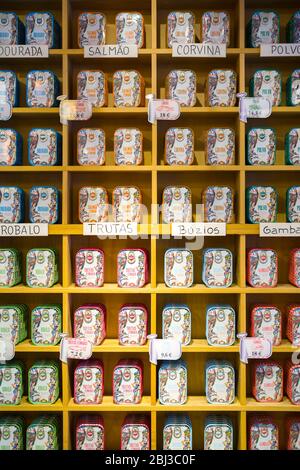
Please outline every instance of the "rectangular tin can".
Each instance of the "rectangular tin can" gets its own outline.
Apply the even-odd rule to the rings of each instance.
[[[106,307],[102,304],[87,304],[79,307],[75,310],[74,315],[74,337],[79,338],[85,338],[89,340],[92,344],[97,346],[102,343],[106,336]]]
[[[139,47],[137,48],[142,48],[144,44],[144,19],[142,14],[138,12],[122,12],[117,14],[116,19],[116,40],[117,44],[124,45],[135,45]]]
[[[236,326],[236,317],[235,310],[229,305],[208,305],[206,309],[206,336],[208,344],[212,346],[230,346],[234,344],[235,340]]]
[[[141,288],[145,286],[148,282],[149,278],[149,274],[148,253],[145,249],[136,249],[124,249],[119,251],[117,258],[117,283],[119,287],[132,288]]]
[[[286,393],[293,405],[300,405],[300,365],[298,364],[294,364],[290,359],[286,364]]]
[[[285,139],[285,163],[288,165],[300,165],[300,128],[293,128],[286,134]]]
[[[300,221],[300,186],[293,186],[289,188],[288,189],[286,193],[286,212],[287,222],[294,223],[299,223]]]
[[[28,72],[26,80],[26,103],[28,107],[36,107],[45,108],[54,107],[58,106],[57,96],[59,95],[59,91],[60,87],[58,79],[56,75],[52,71],[42,70],[34,70],[29,72]]]
[[[13,129],[7,128],[2,128],[0,131],[0,166],[14,166],[21,165],[22,159],[22,137],[20,133]]]
[[[280,346],[282,339],[282,318],[281,311],[274,305],[257,305],[252,308],[250,316],[250,320],[251,326],[250,325],[251,336],[254,337],[264,338],[269,340],[273,346]]]
[[[41,305],[33,308],[31,312],[31,340],[34,345],[39,346],[57,345],[60,341],[60,335],[62,332],[62,309],[61,305]]]
[[[287,24],[286,28],[286,32],[287,42],[290,43],[300,43],[300,10],[294,12],[290,20]]]
[[[108,195],[106,189],[102,187],[82,187],[79,191],[79,219],[81,223],[91,223],[104,222],[108,221]]]
[[[189,11],[173,11],[168,14],[167,23],[167,43],[169,48],[172,48],[173,44],[187,44],[195,42],[195,17],[193,13]]]
[[[55,224],[59,221],[60,206],[59,202],[60,202],[59,192],[57,188],[52,186],[35,186],[30,189],[29,194],[29,219],[31,223],[40,223]]]
[[[184,346],[189,345],[191,341],[191,337],[192,315],[190,308],[184,304],[167,304],[164,308],[162,314],[162,339],[171,339],[179,341]]]
[[[171,414],[166,417],[163,429],[163,450],[192,450],[192,423],[188,415],[176,414]]]
[[[248,47],[252,47],[256,48],[263,44],[272,44],[279,43],[280,37],[280,22],[279,15],[274,11],[267,11],[257,10],[253,12],[249,22],[247,26],[247,39]]]
[[[288,78],[286,87],[287,105],[290,106],[299,106],[300,104],[300,69],[295,69],[292,73]]]
[[[236,100],[237,79],[237,75],[235,71],[226,69],[216,69],[209,72],[207,81],[206,86],[205,99],[206,97],[207,106],[214,107],[222,106],[229,107],[235,106]]]
[[[190,188],[182,186],[168,186],[163,189],[162,204],[162,222],[168,224],[178,222],[192,222],[192,194]]]
[[[48,451],[52,451],[59,450],[60,446],[59,442],[60,438],[59,422],[57,416],[53,415],[44,415],[37,418],[27,427],[26,434],[26,450]]]
[[[0,388],[0,405],[20,405],[23,394],[24,388],[24,364],[20,361],[12,360],[4,364],[0,364],[0,375],[1,379]]]
[[[296,248],[290,252],[289,261],[289,282],[295,286],[296,287],[300,287],[300,249]]]
[[[268,99],[271,102],[272,106],[280,106],[282,97],[282,83],[281,74],[276,70],[257,70],[254,74],[250,81],[249,87],[250,95],[254,97],[260,97]]]
[[[225,416],[215,415],[208,415],[205,420],[204,429],[204,450],[233,450],[233,425],[231,419]]]
[[[300,419],[296,417],[290,417],[289,419],[288,417],[286,424],[287,446],[287,450],[300,450]]]
[[[19,107],[19,81],[16,75],[16,73],[10,70],[0,70],[0,101],[8,101],[12,107]]]
[[[106,17],[103,13],[99,12],[90,12],[86,11],[81,13],[78,17],[78,42],[79,48],[83,48],[85,46],[93,46],[104,45],[106,40]]]
[[[149,416],[145,415],[135,414],[130,414],[125,417],[121,426],[121,450],[137,451],[146,450],[150,450],[150,439],[151,435],[150,430],[150,421]]]
[[[25,42],[30,45],[34,44],[39,45],[47,45],[50,49],[53,48],[57,49],[57,48],[61,47],[61,31],[60,27],[51,12],[31,12],[26,15],[25,20]]]
[[[186,363],[182,360],[178,360],[176,361],[164,361],[162,362],[158,372],[158,384],[159,402],[163,405],[182,405],[186,403],[187,399],[187,370]]]
[[[246,211],[247,221],[252,224],[266,222],[276,222],[278,210],[278,194],[275,188],[271,186],[251,186],[246,189]]]
[[[266,249],[260,249],[253,248],[248,251],[247,258],[247,281],[250,286],[264,288],[268,287],[272,288],[277,286],[278,278],[278,257],[276,252],[272,249],[264,248]]]
[[[232,188],[227,186],[209,186],[203,191],[202,196],[202,203],[204,206],[204,216],[205,222],[219,222],[232,223],[233,219],[234,203],[234,196]]]
[[[61,134],[53,129],[47,128],[34,128],[29,132],[28,139],[28,160],[30,165],[35,166],[53,166],[61,164],[62,148],[62,141]]]
[[[293,304],[295,305],[289,305],[287,309],[287,318],[286,335],[290,342],[295,346],[300,346],[300,305],[299,305]]]
[[[106,143],[105,132],[101,129],[83,128],[78,131],[77,136],[77,160],[79,165],[104,165],[105,161]]]
[[[59,364],[55,361],[40,360],[34,363],[30,368],[28,372],[28,401],[32,404],[36,405],[41,404],[52,404],[56,402],[59,396],[60,391],[59,388]]]
[[[145,101],[145,83],[144,79],[141,75],[137,70],[120,70],[115,72],[113,76],[113,89],[114,107],[136,107],[143,106]]]
[[[0,337],[7,339],[16,345],[22,341],[27,338],[27,332],[28,310],[26,305],[22,304],[16,304],[12,305],[0,305]]]
[[[76,434],[75,438],[76,442],[75,446],[77,450],[97,451],[105,449],[105,430],[103,417],[100,415],[84,415],[77,418],[76,423]]]
[[[139,129],[135,128],[120,128],[115,131],[114,136],[114,149],[115,165],[138,165],[142,164],[143,158],[143,134]]]
[[[182,248],[172,248],[165,251],[164,262],[164,280],[166,285],[171,288],[184,287],[191,287],[193,283],[194,272],[193,271],[193,255],[192,251]]]
[[[168,73],[166,80],[166,99],[172,99],[178,102],[180,106],[185,107],[192,107],[196,105],[197,97],[197,80],[195,72],[191,70],[186,70],[173,70]]]
[[[119,343],[124,346],[131,345],[142,345],[146,344],[147,339],[148,321],[148,311],[146,306],[142,304],[125,304],[119,309],[118,322],[118,333]]]
[[[224,44],[228,47],[230,43],[230,17],[228,13],[223,11],[218,12],[216,11],[206,11],[202,16],[202,30],[201,35],[203,43],[211,43]]]
[[[117,186],[113,191],[112,197],[113,213],[113,220],[116,222],[134,222],[141,223],[141,213],[142,195],[140,189],[134,186]]]
[[[206,147],[205,151],[206,155],[206,164],[211,165],[230,165],[234,164],[235,156],[235,134],[233,129],[227,128],[211,128],[207,133]]]
[[[231,286],[233,279],[233,256],[230,250],[223,248],[210,248],[203,251],[202,270],[202,280],[207,287],[218,287],[222,288]]]
[[[19,416],[13,416],[4,416],[0,417],[0,451],[20,450],[24,449],[23,437],[25,426],[23,417]],[[0,23],[1,21],[1,15],[0,17]]]
[[[115,366],[113,372],[113,400],[115,404],[138,404],[141,402],[143,393],[143,364],[140,360],[130,359],[121,359]]]
[[[247,133],[247,148],[246,146],[247,163],[250,165],[274,165],[276,158],[276,131],[271,128],[251,128]]]
[[[253,368],[252,379],[252,393],[257,402],[278,402],[282,401],[283,397],[283,369],[281,365],[277,362],[270,360],[266,361],[256,361]]]
[[[24,220],[25,211],[24,198],[24,191],[17,186],[0,186],[0,223],[22,223]]]
[[[102,287],[104,283],[104,253],[101,249],[95,248],[83,248],[76,252],[75,261],[75,283],[77,287]]]
[[[26,282],[29,287],[51,287],[58,282],[58,278],[57,253],[55,250],[48,248],[38,248],[29,250],[26,257]]]
[[[194,160],[194,133],[192,129],[188,128],[179,128],[173,127],[168,129],[165,135],[165,160],[168,165],[192,165]]]
[[[207,362],[205,370],[205,384],[206,396],[208,403],[214,404],[219,403],[226,404],[230,404],[234,402],[235,398],[235,371],[233,366],[229,361],[217,360],[212,360]]]
[[[98,404],[102,403],[104,392],[104,370],[102,361],[91,359],[89,360],[79,361],[75,369],[74,374],[74,402],[77,404]]]
[[[19,251],[13,248],[0,248],[0,287],[12,287],[20,283],[22,279],[21,270],[21,255]]]
[[[270,416],[255,415],[250,417],[250,422],[248,434],[248,450],[279,450],[279,431],[278,426]]]
[[[91,103],[93,107],[100,107],[107,106],[108,100],[108,88],[106,74],[99,70],[87,70],[81,71],[77,74],[77,99],[86,99]]]
[[[9,45],[14,45],[23,44],[24,40],[24,24],[20,20],[17,14],[13,12],[8,12],[2,11],[0,14],[0,45],[6,46]]]

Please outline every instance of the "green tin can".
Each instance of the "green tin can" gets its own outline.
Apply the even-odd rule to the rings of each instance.
[[[56,402],[59,396],[59,370],[58,363],[54,361],[41,360],[34,363],[28,371],[28,399],[31,404],[52,404]]]

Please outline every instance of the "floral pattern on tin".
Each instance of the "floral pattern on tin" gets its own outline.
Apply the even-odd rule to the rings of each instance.
[[[21,334],[20,314],[19,314],[17,309],[13,307],[11,308],[0,307],[0,337],[7,337],[12,343],[16,344],[19,342],[19,338]]]
[[[277,277],[278,273],[277,262],[277,256],[276,252],[272,250],[268,250],[252,249],[249,253],[249,276],[248,280],[250,285],[253,287],[275,287],[277,284]]]
[[[277,346],[281,343],[281,313],[279,309],[275,307],[269,306],[263,306],[259,307],[255,307],[252,312],[251,324],[252,336],[257,337],[269,339],[272,345]]]
[[[53,367],[39,366],[34,366],[30,368],[28,380],[29,382],[29,398],[31,403],[36,404],[41,403],[45,403],[51,404],[55,402],[57,398],[58,392],[58,374],[57,370]]]
[[[262,44],[273,44],[279,42],[279,36],[280,30],[279,19],[278,15],[274,12],[257,11],[252,14],[251,21],[251,28],[250,32],[251,36],[251,47],[258,47]]]
[[[181,342],[184,347],[189,344],[191,340],[191,314],[190,310],[186,307],[178,305],[180,306],[165,307],[163,311],[162,318],[162,339],[173,339]]]
[[[6,405],[4,404],[13,405],[17,405],[20,403],[22,396],[22,375],[21,371],[19,367],[8,367],[2,366],[0,369],[0,405]]]
[[[293,223],[299,223],[300,221],[300,186],[294,186],[290,188],[289,188],[287,192],[287,221]]]
[[[276,190],[270,186],[252,186],[247,190],[248,200],[248,218],[251,223],[276,222],[278,201],[277,194]]]
[[[291,365],[289,364],[288,370],[287,389],[287,393],[293,405],[300,405],[300,369],[299,365]]]
[[[256,400],[260,402],[278,402],[282,400],[283,394],[283,371],[282,367],[278,364],[268,363],[260,363],[255,365],[254,372],[254,377],[253,394]]]
[[[119,313],[118,324],[118,335],[120,344],[125,345],[145,345],[147,338],[147,314],[146,309],[138,306],[125,306],[121,308]]]
[[[213,128],[208,131],[207,136],[207,145],[206,158],[207,164],[212,165],[230,165],[234,163],[235,147],[235,135],[233,129],[221,128]]]
[[[170,49],[173,45],[178,43],[185,44],[193,43],[195,39],[195,17],[193,13],[186,11],[173,11],[168,14],[167,24],[168,38],[168,46]]]
[[[32,328],[32,340],[34,344],[52,345],[56,345],[60,341],[61,325],[61,314],[57,308],[49,306],[50,307],[37,307],[33,310],[31,318]]]
[[[143,99],[143,80],[140,73],[134,70],[122,70],[114,73],[113,78],[113,84],[114,106],[117,107],[137,107],[141,106]]]
[[[159,399],[160,403],[165,405],[170,404],[184,404],[187,400],[187,372],[186,368],[180,365],[178,366],[174,365],[174,367],[161,367],[159,371]]]
[[[295,419],[290,422],[288,430],[288,450],[300,450],[300,422]]]
[[[232,70],[226,70],[219,69],[210,71],[208,76],[207,91],[207,96],[208,106],[213,107],[219,106],[223,106],[227,107],[234,106],[236,102],[236,97],[237,77],[236,73]]]
[[[168,73],[166,84],[166,89],[167,99],[172,99],[178,102],[181,106],[186,107],[195,106],[197,97],[196,94],[196,74],[191,70],[174,70]]]
[[[141,425],[137,425],[131,424],[133,425],[126,425],[122,427],[121,432],[121,450],[150,450],[149,445],[149,430],[147,426]]]
[[[190,189],[186,187],[181,186],[168,186],[163,190],[162,213],[162,219],[163,223],[186,222],[192,222],[192,197]]]
[[[0,166],[12,166],[16,164],[17,158],[17,136],[16,132],[12,129],[0,129]]]
[[[181,425],[178,424],[174,425],[168,425],[164,427],[163,434],[163,450],[192,450],[192,442],[191,429],[186,425]]]
[[[231,286],[233,274],[232,269],[232,254],[229,250],[223,249],[209,249],[204,252],[203,259],[203,274],[202,278],[204,283],[209,287],[227,287]]]
[[[168,165],[191,165],[194,160],[194,136],[193,131],[189,128],[169,128],[165,136],[165,147],[166,161]]]
[[[17,81],[16,75],[12,72],[8,71],[0,71],[0,97],[2,101],[8,101],[13,107],[16,103]]]
[[[115,368],[113,375],[113,379],[114,401],[117,404],[123,404],[125,403],[136,404],[140,403],[142,396],[142,373],[140,368],[132,366],[123,366]]]
[[[76,285],[79,287],[101,287],[104,282],[104,253],[100,250],[95,249],[93,250],[86,249],[82,249],[77,252],[75,261],[76,279]]]
[[[261,129],[257,128],[255,129],[251,129],[248,133],[247,142],[247,146],[248,158],[251,165],[272,165],[275,163],[276,153],[276,137],[273,129]]]
[[[299,106],[300,104],[300,69],[296,69],[298,70],[294,70],[290,78],[290,82],[289,87],[290,87],[289,94],[290,92],[289,101],[290,101],[292,106]]]
[[[210,307],[207,312],[207,340],[210,345],[219,346],[228,346],[232,345],[235,341],[235,312],[231,307],[221,306],[219,307]]]
[[[99,404],[102,402],[104,390],[103,389],[103,372],[102,367],[94,366],[81,366],[76,368],[74,375],[74,399],[75,403],[80,404]]]
[[[76,309],[74,316],[74,337],[81,338],[85,338],[89,340],[93,345],[100,345],[103,340],[105,336],[105,314],[102,307],[92,306],[84,306]]]
[[[51,287],[56,280],[57,269],[56,264],[55,255],[53,251],[45,249],[46,250],[31,249],[27,254],[27,283],[29,287]]]
[[[124,45],[137,45],[139,49],[143,47],[144,39],[144,20],[142,14],[135,12],[125,12],[119,13],[116,17],[116,40],[117,44]]]
[[[217,12],[212,11],[206,12],[202,15],[202,43],[217,43],[225,44],[229,47],[230,39],[230,20],[229,15],[225,12]]]
[[[114,134],[114,149],[115,161],[116,165],[139,165],[142,163],[143,155],[143,138],[142,133],[139,129],[133,128],[121,128],[116,130]]]
[[[46,12],[44,13],[34,12],[26,15],[26,44],[30,44],[46,45],[52,48],[54,40],[54,32],[53,28],[54,24],[54,20],[52,14]]]
[[[22,201],[22,194],[20,190],[16,187],[8,187],[2,186],[0,189],[0,223],[18,223],[22,221],[23,212]]]
[[[287,140],[288,144],[287,148],[288,152],[288,158],[291,164],[294,165],[300,165],[300,128],[293,128],[295,129],[291,129],[287,136],[288,138]]]
[[[81,223],[91,223],[104,222],[108,221],[108,198],[106,189],[99,187],[82,187],[79,191],[79,219]]]
[[[53,187],[35,187],[30,190],[30,219],[32,223],[42,223],[55,224],[58,220],[58,191]]]
[[[229,404],[233,402],[235,397],[235,375],[234,370],[231,366],[225,365],[217,365],[208,367],[206,374],[206,396],[209,403],[225,403]]]
[[[119,186],[114,189],[113,194],[113,218],[115,222],[135,222],[140,223],[141,219],[141,206],[142,198],[140,190],[136,187],[123,186]]]
[[[231,430],[228,425],[223,424],[218,424],[214,425],[213,424],[206,426],[205,430],[204,439],[204,450],[233,450],[233,434]]]
[[[54,106],[56,97],[55,94],[55,78],[53,72],[43,71],[30,71],[27,76],[26,88],[27,92],[27,106],[32,107],[39,107],[46,108]]]
[[[77,428],[76,433],[76,450],[104,450],[104,430],[102,426],[88,424],[86,425],[81,425]]]
[[[105,132],[101,129],[91,129],[85,128],[79,130],[77,134],[77,160],[80,165],[103,165],[105,162]]]
[[[57,160],[57,138],[56,134],[53,130],[49,129],[32,129],[29,134],[29,159],[32,165],[36,166],[45,165],[55,165]]]
[[[165,253],[164,270],[164,274],[165,282],[168,287],[190,287],[193,282],[193,255],[191,251],[182,249],[170,249]]]
[[[105,74],[102,71],[88,70],[79,72],[77,76],[77,95],[78,99],[85,99],[89,101],[94,107],[102,107],[106,105],[107,97],[107,87]]]
[[[203,199],[205,215],[205,222],[220,222],[231,223],[233,218],[233,190],[229,187],[223,186],[210,186],[203,192]]]
[[[275,70],[260,70],[255,72],[253,79],[253,96],[265,98],[271,101],[272,106],[279,106],[281,101],[281,90],[282,86],[280,73]]]
[[[0,249],[0,286],[8,287],[12,287],[14,285],[18,282],[20,282],[20,268],[18,264],[18,260],[17,255],[14,251],[7,249]]]
[[[0,45],[17,45],[20,36],[19,31],[19,22],[18,18],[16,14],[12,12],[1,12],[0,15],[1,32],[0,41]]]
[[[104,45],[106,37],[106,16],[99,12],[84,12],[79,15],[78,20],[78,43],[80,48],[83,48],[85,46],[91,46]]]
[[[250,431],[250,446],[251,450],[278,450],[279,446],[278,439],[278,430],[277,426],[271,423],[256,423],[251,426]]]
[[[146,270],[148,269],[147,264],[147,260],[145,251],[133,249],[124,249],[119,252],[117,260],[118,286],[121,287],[142,287],[145,285],[147,276]]]

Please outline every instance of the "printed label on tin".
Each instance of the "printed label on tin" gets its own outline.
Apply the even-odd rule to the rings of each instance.
[[[282,43],[278,44],[261,44],[260,49],[260,57],[293,57],[300,56],[300,44],[298,43]]]
[[[88,46],[84,46],[84,58],[112,58],[119,57],[138,58],[138,45],[108,45],[90,46],[86,45]],[[1,52],[1,47],[0,50]]]
[[[105,237],[114,236],[119,236],[123,235],[138,236],[138,224],[135,222],[129,223],[131,222],[123,223],[104,222],[102,223],[83,223],[83,235],[92,236],[107,236]]]
[[[172,236],[196,237],[199,236],[226,236],[226,223],[173,223],[171,226],[171,232]]]
[[[14,342],[13,342],[7,338],[4,338],[0,337],[0,362],[2,362],[9,361],[13,359],[15,355],[15,346]]]
[[[0,57],[7,58],[49,58],[49,50],[48,46],[44,45],[5,45],[7,46],[0,45]]]
[[[259,236],[262,237],[300,237],[300,223],[259,223]]]
[[[215,44],[195,43],[190,44],[172,44],[172,57],[202,57],[207,58],[212,57],[212,58],[216,57],[220,57],[222,58],[226,57],[226,44]]]
[[[18,237],[25,237],[34,236],[32,237],[41,236],[48,236],[48,224],[37,224],[31,223],[17,224],[13,223],[11,224],[0,224],[0,237],[5,237],[9,236]]]

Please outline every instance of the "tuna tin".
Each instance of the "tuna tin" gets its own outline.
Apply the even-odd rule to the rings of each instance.
[[[300,288],[300,249],[296,248],[290,252],[289,267],[289,282],[295,286]]]
[[[0,364],[0,375],[1,379],[0,386],[0,405],[20,405],[23,394],[24,384],[24,366],[22,362],[14,360],[8,362],[5,364]]]
[[[58,282],[58,278],[57,253],[55,250],[47,248],[38,248],[29,250],[26,257],[26,282],[29,287],[44,287],[48,288],[51,287]]]
[[[246,189],[246,209],[247,221],[252,224],[266,222],[276,222],[278,209],[278,196],[277,192],[275,188],[271,186],[251,186]]]
[[[29,218],[31,223],[41,223],[54,224],[58,222],[59,216],[60,207],[59,200],[59,192],[56,187],[46,186],[35,186],[30,189],[29,194]]]
[[[0,186],[0,223],[20,223],[24,221],[24,191],[20,188],[16,186]]]
[[[162,339],[171,339],[179,341],[183,346],[189,345],[191,341],[191,332],[192,316],[191,311],[187,305],[183,304],[169,304],[164,307],[162,314]]]
[[[300,450],[300,419],[295,417],[292,417],[287,420],[286,430],[287,440],[287,450]]]
[[[211,11],[205,12],[202,16],[202,43],[209,43],[226,44],[228,48],[230,41],[230,18],[228,12],[221,12]]]
[[[26,450],[36,450],[40,451],[59,450],[60,446],[59,445],[59,423],[58,418],[54,415],[45,415],[37,418],[29,425],[26,431]]]
[[[287,222],[294,223],[299,223],[300,221],[300,186],[293,186],[289,188],[288,189],[286,195],[286,212]]]
[[[205,222],[220,222],[231,223],[233,220],[233,191],[230,187],[226,186],[209,186],[203,191],[202,196],[202,202],[204,206],[204,216]]]
[[[57,345],[60,341],[60,334],[62,331],[62,309],[61,305],[42,305],[34,308],[31,313],[31,339],[33,344],[39,346]]]
[[[108,221],[108,197],[106,189],[101,187],[82,187],[79,191],[79,219],[81,223],[91,223],[104,222]]]
[[[20,134],[16,130],[7,128],[5,129],[1,128],[0,131],[0,166],[12,166],[21,165],[22,157],[22,138]]]
[[[211,248],[203,250],[202,273],[202,280],[207,287],[218,287],[222,288],[231,286],[233,278],[233,256],[230,250],[221,248]]]
[[[286,389],[286,393],[293,405],[300,405],[300,365],[298,364],[293,364],[293,362],[289,360],[286,365],[286,374],[287,378]]]
[[[18,16],[13,12],[0,12],[0,45],[4,46],[11,45],[16,45],[24,43],[24,24],[20,20]]]
[[[104,165],[105,161],[106,142],[104,129],[97,129],[85,128],[79,130],[77,134],[77,160],[79,165]]]
[[[167,39],[168,47],[172,48],[173,44],[189,44],[195,42],[195,17],[193,13],[188,11],[173,11],[168,14],[167,25]]]
[[[163,431],[163,450],[192,450],[192,423],[188,415],[176,414],[170,414],[165,421]]]
[[[209,305],[206,309],[206,335],[207,341],[210,346],[230,346],[234,344],[235,340],[236,326],[235,328],[236,319],[235,310],[229,305]]]
[[[246,150],[247,156],[247,163],[250,165],[274,165],[276,158],[276,130],[269,128],[253,128],[248,131],[247,136],[247,146]]]
[[[74,315],[74,337],[79,338],[84,338],[89,340],[92,344],[97,346],[100,345],[106,336],[106,307],[102,304],[88,304],[79,307],[75,310]]]
[[[118,336],[120,344],[125,346],[130,345],[142,345],[146,344],[147,339],[148,319],[148,314],[147,307],[142,304],[124,304],[119,311],[118,320]]]
[[[115,131],[114,136],[114,149],[115,165],[140,165],[143,160],[143,137],[142,133],[139,129],[135,128],[120,128]]]
[[[272,106],[280,106],[281,102],[282,94],[282,87],[281,76],[279,72],[275,70],[257,70],[254,74],[253,78],[250,81],[249,87],[250,95],[254,97],[260,97],[268,99],[271,102]]]
[[[259,402],[278,402],[282,401],[283,395],[283,369],[280,364],[274,361],[268,360],[270,361],[256,361],[253,369],[252,388],[252,392],[255,399]]]
[[[89,248],[85,249],[83,248],[76,252],[75,261],[75,283],[77,287],[99,287],[103,286],[104,282],[104,253],[101,249],[93,248]]]
[[[13,305],[4,305],[0,306],[0,336],[10,341],[16,345],[22,341],[27,338],[27,329],[28,311],[26,305],[22,304],[17,304]]]
[[[86,70],[78,73],[77,76],[77,95],[78,99],[88,100],[94,107],[100,107],[107,106],[108,98],[108,88],[106,75],[102,71],[96,70]]]
[[[167,224],[179,222],[192,222],[192,196],[191,191],[188,187],[180,186],[168,186],[163,190],[162,205],[162,222]]]
[[[20,283],[22,278],[21,273],[21,255],[19,251],[13,248],[0,248],[0,287],[12,287]]]
[[[99,12],[81,12],[78,18],[78,42],[79,48],[83,48],[85,46],[96,46],[105,44],[106,36],[106,17],[103,13]]]
[[[168,165],[192,165],[194,158],[194,134],[192,129],[188,128],[169,128],[165,135],[165,160]]]
[[[76,423],[76,450],[99,450],[105,450],[105,433],[103,417],[100,415],[84,415],[77,418]]]
[[[287,317],[287,322],[286,335],[290,342],[295,346],[300,346],[300,305],[290,305],[288,306]]]
[[[15,73],[15,72],[7,70],[0,70],[0,101],[6,101],[10,103],[13,108],[19,106],[19,82]]]
[[[166,285],[171,288],[186,287],[191,287],[193,283],[193,255],[192,251],[182,248],[172,248],[165,251],[164,262],[164,280]]]
[[[256,48],[263,44],[270,44],[279,43],[280,35],[280,24],[279,15],[274,11],[268,11],[256,10],[252,15],[249,22],[247,26],[247,37],[248,47],[252,47]]]
[[[47,128],[36,128],[29,131],[28,142],[28,156],[29,164],[33,166],[51,166],[60,165],[61,163],[62,143],[61,134],[53,129]]]
[[[149,275],[148,258],[148,252],[143,249],[124,249],[119,251],[117,258],[117,283],[119,287],[128,288],[141,288],[145,286],[148,282]]]
[[[206,163],[209,165],[230,165],[234,164],[235,154],[235,134],[233,129],[225,128],[212,128],[207,132],[206,149]]]
[[[204,430],[204,450],[233,450],[233,425],[231,419],[225,416],[214,415],[210,415],[205,419]]]
[[[286,27],[286,32],[287,42],[290,43],[300,43],[300,10],[297,10],[299,11],[294,12],[291,18]]]
[[[288,165],[300,165],[300,128],[294,128],[289,131],[285,138],[285,163]]]
[[[34,363],[28,371],[28,398],[29,402],[36,405],[41,404],[52,404],[56,402],[59,396],[59,367],[57,362],[42,360]]]
[[[264,248],[266,249],[259,249],[253,248],[248,251],[247,260],[247,280],[250,286],[263,288],[268,287],[276,287],[278,280],[278,260],[277,253],[272,249]]]
[[[121,359],[114,368],[113,373],[113,400],[115,404],[124,404],[128,403],[133,404],[138,404],[141,402],[143,393],[143,364],[140,360],[130,359]]]
[[[205,372],[205,384],[206,396],[208,403],[214,404],[219,403],[230,404],[234,402],[235,398],[235,371],[231,363],[227,361],[212,360],[207,362]]]
[[[20,416],[13,416],[4,416],[0,417],[0,451],[23,450],[24,446],[23,443],[24,423],[24,419]],[[1,14],[0,16],[0,25],[1,23]]]
[[[139,451],[142,450],[150,450],[150,418],[146,415],[134,414],[130,414],[125,417],[121,427],[121,450]]]
[[[208,81],[207,79],[205,98],[206,98],[207,106],[214,107],[221,106],[230,107],[235,106],[236,100],[237,74],[233,70],[217,69],[211,71],[208,75]]]
[[[287,82],[286,88],[287,104],[289,106],[299,106],[300,104],[300,69],[297,69],[292,72],[292,74],[288,77]]]
[[[74,372],[74,402],[78,404],[98,404],[102,403],[104,391],[104,372],[103,363],[98,360],[90,359],[92,360],[80,361],[77,365]]]
[[[116,40],[117,44],[124,45],[135,45],[139,47],[137,48],[142,48],[144,44],[144,19],[141,13],[137,12],[122,12],[117,14],[116,19]]]
[[[159,369],[158,376],[159,402],[163,405],[182,405],[186,403],[187,399],[187,370],[186,363],[182,360],[175,361],[163,361]]]
[[[114,73],[113,78],[113,87],[114,107],[138,107],[144,105],[145,96],[145,84],[144,79],[138,71],[134,70],[121,70]]]
[[[268,416],[251,416],[250,421],[248,436],[249,436],[248,447],[249,450],[279,450],[279,432],[278,425]]]
[[[57,77],[52,71],[40,70],[34,70],[27,73],[26,84],[26,103],[28,107],[39,107],[43,108],[56,107],[58,104],[57,97],[59,93],[59,82]]]
[[[135,222],[140,223],[141,219],[141,213],[142,195],[140,189],[136,187],[124,186],[119,186],[114,188],[112,196],[113,212],[113,220],[116,222]]]
[[[253,307],[251,311],[251,336],[254,337],[264,338],[269,340],[273,346],[278,346],[281,344],[282,336],[282,316],[280,310],[276,306],[272,305],[258,305]]]
[[[180,106],[185,107],[195,106],[197,98],[196,91],[197,85],[196,80],[196,75],[194,71],[190,70],[171,70],[167,76],[166,83],[166,99],[172,99],[178,102]]]
[[[54,17],[50,12],[31,12],[26,15],[25,22],[25,40],[26,44],[47,45],[50,49],[55,48],[56,49],[60,47],[61,37],[61,31],[60,27]]]

